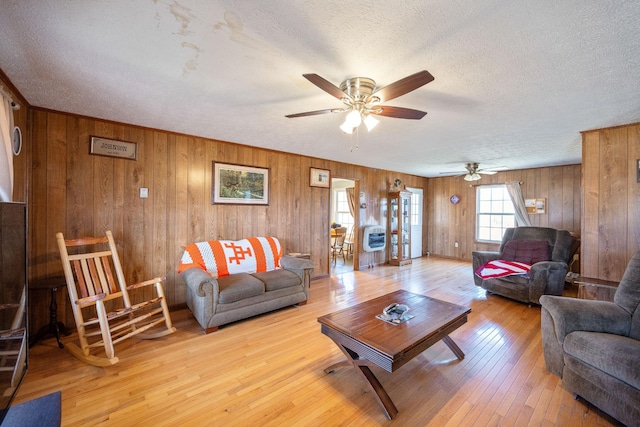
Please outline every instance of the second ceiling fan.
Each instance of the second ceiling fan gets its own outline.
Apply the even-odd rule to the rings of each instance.
[[[370,131],[379,121],[372,116],[375,115],[396,118],[420,120],[427,112],[406,108],[381,105],[381,103],[394,99],[418,88],[434,80],[433,76],[427,71],[423,70],[381,88],[377,88],[374,80],[364,77],[358,77],[347,79],[338,87],[316,74],[303,74],[304,77],[321,89],[343,102],[346,107],[311,111],[286,115],[289,118],[303,117],[322,114],[348,112],[345,122],[340,128],[347,133],[352,133],[363,121]]]
[[[479,169],[479,163],[475,162],[469,162],[465,164],[466,172],[446,172],[440,173],[444,175],[459,174],[455,176],[464,176],[464,181],[473,181],[480,180],[481,178],[480,174],[492,175],[498,172],[498,171],[507,169],[507,167],[503,166],[494,167]]]

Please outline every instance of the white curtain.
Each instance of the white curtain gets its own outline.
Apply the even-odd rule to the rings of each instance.
[[[0,104],[0,201],[12,201],[13,181],[13,161],[12,138],[14,124],[13,115],[13,111],[10,98],[3,94],[1,95],[2,101]]]
[[[350,187],[346,189],[347,198],[349,209],[351,216],[355,218],[355,202],[354,187]]]
[[[529,218],[520,186],[520,183],[517,181],[505,183],[507,189],[513,204],[515,213],[516,223],[519,226],[531,226],[532,224]]]

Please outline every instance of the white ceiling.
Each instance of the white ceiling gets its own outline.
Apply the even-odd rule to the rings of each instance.
[[[581,131],[640,121],[640,1],[570,0],[427,0],[365,1],[331,0],[316,1],[106,0],[3,0],[0,6],[0,67],[22,94],[34,106],[255,146],[424,176],[462,170],[464,162],[480,162],[480,167],[505,166],[511,169],[581,163]],[[382,117],[374,131],[349,137],[338,130],[345,113],[288,119],[285,114],[339,107],[343,104],[302,77],[303,73],[316,73],[338,86],[348,77],[365,76],[384,86],[425,68],[436,80],[386,104],[428,111],[420,121]]]

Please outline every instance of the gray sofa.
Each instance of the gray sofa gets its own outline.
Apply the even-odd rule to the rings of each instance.
[[[180,274],[187,284],[187,304],[197,320],[207,333],[214,332],[222,325],[281,308],[292,305],[305,305],[308,299],[310,276],[314,266],[312,261],[305,259],[284,256],[280,259],[281,269],[258,273],[238,273],[215,279],[205,271],[199,268],[190,268]]]
[[[541,313],[542,341],[546,366],[548,370],[561,378],[565,387],[628,426],[640,426],[640,251],[630,261],[615,293],[613,302],[577,299],[553,296],[541,296]]]
[[[474,279],[475,284],[490,292],[530,304],[538,304],[540,296],[544,294],[562,295],[569,263],[579,245],[579,241],[573,237],[569,231],[543,227],[517,227],[507,229],[497,252],[483,251],[476,251],[472,252]],[[500,259],[533,264],[528,277],[520,276],[513,276],[485,279],[480,278],[475,273],[485,262]],[[536,262],[527,256],[523,259],[518,259],[518,253],[522,254],[523,249],[517,249],[510,257],[505,254],[508,245],[540,242],[545,240],[548,244],[548,260]]]

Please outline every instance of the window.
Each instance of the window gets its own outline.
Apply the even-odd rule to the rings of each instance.
[[[515,221],[514,208],[505,185],[493,185],[489,186],[477,186],[477,207],[476,211],[477,217],[476,239],[482,241],[501,242],[504,233],[506,228],[515,227]]]
[[[348,231],[354,223],[354,220],[350,213],[347,198],[346,189],[339,189],[335,191],[334,216],[334,222],[339,224],[343,227],[346,227]]]
[[[412,193],[411,200],[411,226],[422,226],[422,194]]]

